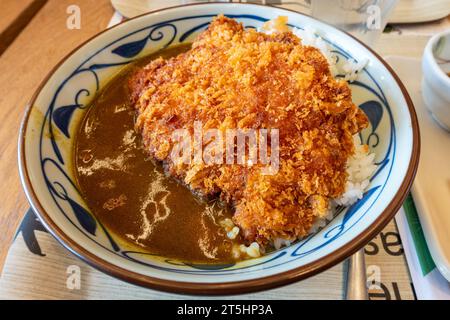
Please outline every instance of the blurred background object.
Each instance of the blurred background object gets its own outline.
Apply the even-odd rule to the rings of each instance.
[[[442,128],[450,133],[450,29],[432,37],[425,48],[422,65],[424,77],[422,83],[422,91],[424,100],[432,117]]]
[[[371,47],[378,39],[388,22],[388,18],[398,2],[398,0],[340,0],[331,2],[328,0],[311,0],[311,15],[316,18],[333,25],[351,34]]]
[[[438,20],[445,17],[450,14],[450,0],[430,0],[426,1],[420,0],[399,0],[397,5],[388,19],[388,23],[415,23]],[[111,0],[113,7],[125,17],[129,18],[150,11],[160,9],[166,7],[179,5],[183,4],[205,2],[213,2],[206,0]],[[257,3],[262,4],[279,6],[305,13],[310,13],[310,3],[316,0],[235,0],[231,1],[227,0],[220,0],[226,2]],[[326,2],[329,4],[337,3],[339,1],[333,0],[319,0],[319,2]]]

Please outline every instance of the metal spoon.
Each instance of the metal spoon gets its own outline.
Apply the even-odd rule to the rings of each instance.
[[[353,255],[347,260],[348,266],[347,271],[346,294],[346,300],[368,300],[367,281],[365,262],[364,253],[364,248],[362,248]]]

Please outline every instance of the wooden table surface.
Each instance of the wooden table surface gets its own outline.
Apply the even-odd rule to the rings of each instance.
[[[114,11],[108,0],[0,0],[0,117],[2,121],[0,127],[0,180],[2,184],[0,195],[0,272],[3,265],[6,254],[17,227],[28,206],[19,178],[17,162],[17,142],[20,123],[28,101],[39,84],[56,63],[78,45],[106,27]],[[384,34],[376,48],[382,55],[403,55],[420,58],[425,44],[432,33],[450,27],[450,17],[447,18],[437,22],[410,26],[398,26],[394,32]],[[68,16],[66,12],[68,5],[78,5],[81,10],[81,30],[70,30],[65,26]]]
[[[0,194],[0,269],[3,264],[6,253],[15,231],[23,215],[29,206],[21,186],[18,173],[17,158],[17,142],[20,123],[26,106],[34,91],[53,66],[74,48],[100,31],[105,29],[114,11],[108,0],[48,0],[36,14],[28,24],[3,53],[0,57],[0,117],[2,121],[0,127],[0,180],[2,184],[2,190]],[[67,6],[77,4],[81,10],[81,29],[70,30],[66,28],[67,12]],[[19,2],[24,5],[23,10],[34,1],[14,0],[1,0],[1,7],[16,7]],[[0,10],[2,22],[4,13],[17,15],[18,10]]]

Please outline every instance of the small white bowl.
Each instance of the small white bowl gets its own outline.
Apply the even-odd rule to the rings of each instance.
[[[447,75],[450,73],[450,29],[432,37],[425,48],[422,63],[423,74],[422,85],[422,94],[426,105],[432,116],[437,123],[446,130],[450,132],[450,76]]]

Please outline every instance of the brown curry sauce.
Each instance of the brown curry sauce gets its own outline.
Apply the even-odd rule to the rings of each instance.
[[[193,195],[190,190],[173,179],[166,176],[161,164],[156,164],[149,160],[142,149],[140,137],[134,130],[135,111],[129,100],[128,77],[139,67],[158,57],[167,58],[188,50],[191,45],[180,45],[163,50],[139,60],[123,70],[102,89],[93,100],[78,129],[74,151],[74,169],[79,188],[90,210],[112,234],[134,247],[139,246],[142,251],[193,263],[225,263],[233,261],[232,254],[233,241],[239,242],[239,237],[235,240],[228,239],[224,230],[219,225],[219,221],[232,215],[231,210],[222,206],[217,202],[208,202]]]

